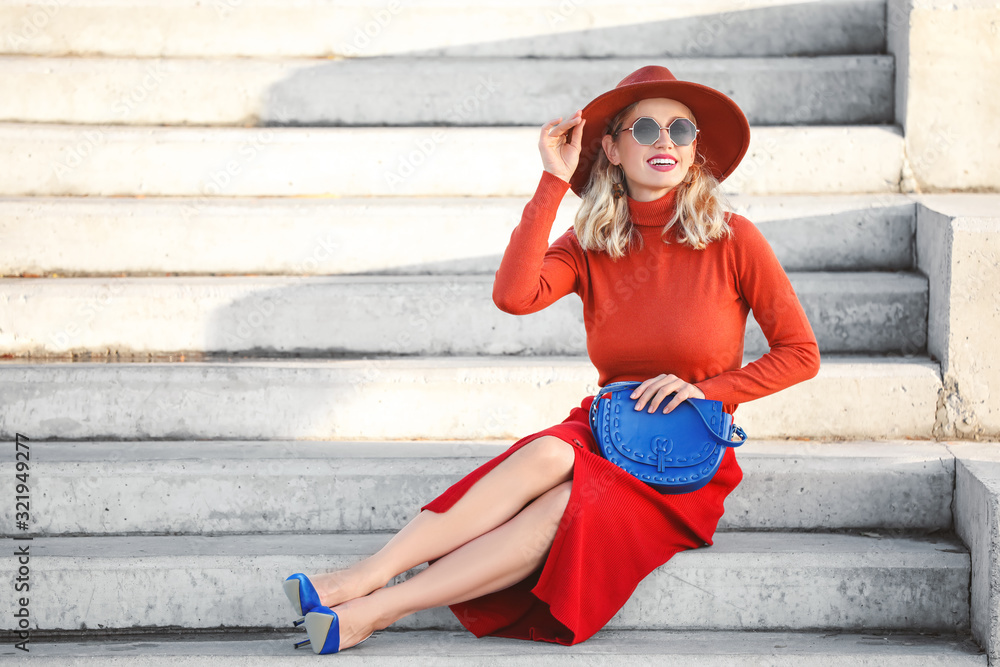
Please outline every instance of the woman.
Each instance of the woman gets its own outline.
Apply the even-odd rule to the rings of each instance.
[[[496,274],[493,299],[502,310],[517,314],[536,312],[573,291],[582,298],[589,356],[600,373],[599,385],[622,380],[643,381],[633,394],[637,409],[670,411],[688,397],[722,400],[725,410],[815,376],[820,358],[813,333],[787,278],[766,241],[749,220],[723,211],[717,184],[734,171],[749,146],[749,127],[743,113],[729,98],[705,86],[676,80],[666,67],[642,67],[568,119],[556,119],[543,126],[539,143],[544,170],[534,197],[527,204]],[[413,611],[447,604],[475,636],[489,635],[572,644],[584,641],[608,622],[644,577],[679,551],[710,545],[726,498],[743,478],[731,447],[711,483],[689,494],[662,495],[601,457],[589,429],[587,396],[563,423],[526,437],[449,488],[374,555],[345,570],[311,577],[292,575],[284,585],[295,611],[305,616],[309,640],[316,653],[334,652],[354,645]],[[560,201],[570,187],[583,198],[574,227],[549,246],[546,241]],[[751,309],[770,343],[769,353],[741,368],[746,317]],[[431,566],[399,585],[383,588],[394,576],[428,560]]]

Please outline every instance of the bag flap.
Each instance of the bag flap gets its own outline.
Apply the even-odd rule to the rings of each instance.
[[[635,401],[629,397],[635,386],[626,386],[602,393],[594,401],[598,403],[596,411],[592,411],[592,426],[599,440],[611,444],[621,455],[639,463],[655,466],[661,472],[667,468],[686,467],[699,464],[711,457],[719,445],[708,429],[709,424],[717,435],[725,438],[731,432],[732,416],[722,411],[722,402],[692,398],[682,403],[668,415],[659,410],[652,414],[634,409]]]

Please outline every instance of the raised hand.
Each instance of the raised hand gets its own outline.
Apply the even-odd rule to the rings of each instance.
[[[586,121],[582,117],[582,113],[579,109],[573,116],[565,121],[560,117],[550,121],[543,126],[538,144],[541,155],[544,170],[568,182],[572,176],[578,164],[581,150],[583,128]]]
[[[665,414],[670,412],[682,402],[688,398],[705,398],[704,393],[695,385],[688,383],[672,374],[662,374],[641,383],[631,394],[631,398],[636,399],[635,409],[642,410],[648,402],[650,414],[658,409],[660,405],[667,396],[674,394],[672,399],[663,410]]]

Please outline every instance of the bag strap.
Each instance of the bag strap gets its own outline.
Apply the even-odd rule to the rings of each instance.
[[[719,435],[709,424],[704,415],[695,404],[686,399],[684,402],[690,403],[705,425],[708,431],[718,444],[731,447],[736,447],[740,446],[746,442],[747,437],[743,429],[739,426],[733,425],[733,434],[737,435],[740,439],[739,441],[728,440]],[[591,407],[591,421],[593,425],[595,415],[595,411],[601,396],[607,393],[626,388],[633,388],[638,387],[641,383],[633,381],[621,381],[611,383],[600,389],[596,395]]]

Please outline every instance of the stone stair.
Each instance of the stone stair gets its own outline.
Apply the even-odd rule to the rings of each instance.
[[[655,63],[733,95],[753,124],[752,149],[725,187],[736,209],[759,225],[789,273],[820,341],[824,365],[816,379],[740,407],[738,419],[754,439],[738,452],[746,479],[730,498],[714,547],[680,554],[646,579],[604,632],[574,648],[470,638],[445,608],[416,614],[340,658],[370,664],[556,664],[568,660],[635,662],[652,655],[665,664],[755,664],[986,665],[986,658],[970,640],[970,555],[953,531],[955,458],[943,444],[911,441],[932,436],[941,386],[939,365],[927,355],[928,285],[913,261],[917,204],[901,193],[903,134],[893,123],[893,58],[885,54],[885,0],[831,0],[789,6],[772,0],[711,0],[692,10],[646,0],[628,5],[592,0],[539,4],[367,3],[142,0],[113,6],[105,2],[0,7],[0,34],[9,34],[0,61],[0,267],[0,438],[32,437],[32,510],[30,536],[33,584],[31,660],[56,664],[279,664],[296,658],[280,581],[287,573],[340,567],[374,551],[432,496],[519,437],[557,422],[595,387],[596,373],[585,356],[581,308],[574,296],[528,318],[505,316],[489,301],[493,271],[539,175],[536,129],[553,115],[567,115],[641,65]],[[569,194],[551,231],[553,238],[570,226],[577,199]],[[747,333],[747,362],[767,350],[758,326]],[[13,461],[3,460],[2,485],[13,479]],[[10,586],[0,598],[15,608]]]

